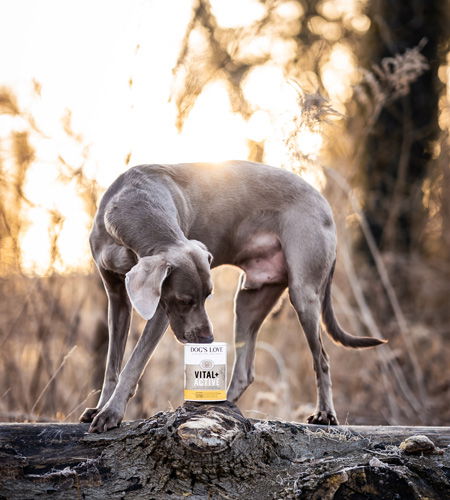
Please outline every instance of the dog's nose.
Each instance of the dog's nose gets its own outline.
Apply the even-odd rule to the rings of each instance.
[[[214,337],[211,335],[207,336],[198,336],[197,339],[197,343],[211,343],[214,341]]]
[[[213,336],[212,329],[209,325],[205,325],[207,326],[199,327],[186,333],[185,337],[191,342],[198,343],[209,343],[213,342],[214,338]]]

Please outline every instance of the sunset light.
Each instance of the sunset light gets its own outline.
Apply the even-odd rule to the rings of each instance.
[[[36,157],[27,174],[25,193],[31,204],[24,209],[23,216],[28,222],[20,237],[22,268],[29,273],[66,272],[90,269],[91,259],[87,243],[90,221],[75,182],[64,180],[64,164],[83,169],[83,173],[104,189],[127,167],[143,163],[199,161],[217,161],[248,158],[250,141],[265,142],[265,162],[293,169],[292,159],[286,146],[286,136],[292,133],[292,121],[299,112],[296,90],[288,83],[289,76],[283,68],[294,52],[292,42],[281,37],[271,42],[266,35],[256,36],[246,50],[271,54],[272,62],[257,66],[246,75],[243,85],[244,96],[254,110],[247,119],[233,111],[226,82],[219,79],[212,80],[203,90],[180,132],[175,128],[176,106],[170,98],[173,81],[172,72],[189,15],[189,2],[176,1],[179,10],[175,20],[172,15],[173,5],[168,3],[129,2],[126,8],[122,2],[85,2],[61,5],[48,0],[38,3],[23,0],[10,5],[9,18],[22,18],[28,34],[26,41],[11,29],[12,21],[1,20],[0,43],[12,47],[4,71],[22,106],[32,117],[39,130],[30,136]],[[337,45],[322,71],[327,90],[338,106],[348,98],[354,67],[353,59],[345,46]],[[256,0],[234,2],[213,1],[211,5],[220,25],[225,28],[248,25],[263,17],[266,8]],[[295,139],[299,154],[316,159],[323,145],[323,139],[319,130],[301,129]],[[286,2],[275,11],[283,22],[299,18],[302,14],[298,4]],[[55,212],[61,217],[57,241],[59,258],[52,262],[50,247],[52,216]],[[109,15],[100,41],[97,36],[96,23],[106,9]],[[204,44],[202,36],[193,31],[193,43]],[[70,135],[62,129],[62,123],[69,123]],[[56,15],[61,20],[57,25],[53,21]]]
[[[0,415],[0,498],[235,498],[240,500],[266,498],[439,498],[450,486],[449,477],[432,472],[450,464],[446,446],[450,413],[450,77],[450,6],[438,0],[134,0],[11,0],[0,4]]]

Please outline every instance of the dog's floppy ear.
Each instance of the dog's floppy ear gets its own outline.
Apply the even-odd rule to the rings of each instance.
[[[163,256],[157,255],[156,256],[144,257],[126,274],[125,283],[127,292],[133,306],[142,317],[147,320],[151,319],[155,313],[160,299],[162,285],[167,276],[170,274],[171,268]]]
[[[194,244],[202,250],[205,254],[207,258],[209,265],[211,265],[213,258],[213,256],[209,251],[205,244],[197,240],[190,240],[190,243]]]

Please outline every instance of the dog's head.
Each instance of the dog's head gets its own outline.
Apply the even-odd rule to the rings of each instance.
[[[212,293],[212,282],[210,274],[211,255],[203,243],[190,239],[187,243],[171,246],[166,250],[156,255],[142,258],[137,263],[126,275],[125,281],[127,292],[134,307],[143,318],[149,320],[154,315],[159,303],[164,307],[169,319],[171,327],[177,338],[181,342],[209,343],[213,341],[212,326],[204,308],[205,299]]]

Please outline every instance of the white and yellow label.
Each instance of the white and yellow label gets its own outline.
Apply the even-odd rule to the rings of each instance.
[[[184,390],[184,399],[188,401],[222,401],[226,400],[227,395],[226,390],[216,390],[218,391],[210,390],[201,391],[193,390]]]
[[[226,400],[227,366],[226,363],[226,343],[218,342],[208,344],[185,344],[185,382],[184,399],[191,401],[221,401]]]

